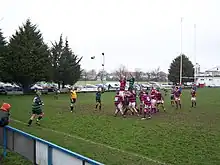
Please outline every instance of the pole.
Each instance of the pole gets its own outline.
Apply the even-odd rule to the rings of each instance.
[[[181,48],[180,61],[180,85],[182,85],[182,23],[183,19],[181,16],[181,46],[180,44]]]
[[[104,89],[104,75],[105,67],[104,69],[105,65],[105,56],[103,52],[102,55],[102,84]]]
[[[194,82],[196,85],[197,68],[196,57],[196,24],[194,24],[194,61],[195,65],[194,70]]]

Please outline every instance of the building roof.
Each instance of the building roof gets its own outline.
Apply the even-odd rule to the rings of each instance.
[[[220,71],[220,66],[216,66],[216,67],[206,70],[205,72],[213,72]]]

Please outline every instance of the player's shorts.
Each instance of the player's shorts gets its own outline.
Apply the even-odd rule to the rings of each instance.
[[[39,115],[43,114],[43,112],[41,108],[36,108],[38,109],[32,109],[32,114]]]
[[[118,110],[122,109],[123,106],[122,103],[117,104],[115,105],[117,109],[120,109]]]
[[[100,103],[101,105],[101,100],[100,99],[96,99],[96,103]]]
[[[134,88],[133,87],[129,87],[128,90],[128,91],[132,91]]]
[[[175,101],[180,101],[180,97],[175,97]]]
[[[135,102],[129,102],[129,107],[134,108],[135,108],[136,104]]]
[[[75,98],[71,98],[70,100],[71,104],[72,104],[76,103],[76,99]]]
[[[144,108],[144,112],[150,112],[151,108],[151,107],[152,106],[148,105],[145,104]]]
[[[196,97],[191,97],[191,101],[196,101]]]
[[[154,99],[152,99],[151,102],[152,105],[156,105],[157,101]]]
[[[119,95],[124,98],[124,91],[119,91]]]
[[[157,100],[157,104],[164,104],[164,101],[162,100]]]

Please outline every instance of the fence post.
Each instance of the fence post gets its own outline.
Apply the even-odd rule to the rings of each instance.
[[[6,157],[7,151],[7,134],[6,127],[3,127],[3,157]]]
[[[48,165],[52,165],[52,147],[48,145]]]

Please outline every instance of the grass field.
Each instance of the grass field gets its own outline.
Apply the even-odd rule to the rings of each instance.
[[[44,109],[45,117],[41,122],[41,127],[37,127],[34,122],[32,128],[22,124],[28,121],[31,111],[32,96],[13,96],[9,98],[1,95],[0,100],[8,102],[12,104],[12,118],[22,122],[11,121],[11,125],[22,130],[55,143],[76,152],[109,165],[149,165],[163,164],[190,165],[207,165],[220,164],[220,112],[219,107],[220,89],[198,89],[197,96],[198,104],[197,108],[190,108],[190,92],[187,90],[183,92],[182,100],[183,104],[182,110],[176,110],[169,105],[169,96],[165,97],[167,113],[161,112],[153,116],[152,120],[141,120],[137,117],[131,117],[125,118],[117,117],[113,117],[114,106],[113,99],[114,93],[103,93],[103,100],[104,106],[101,112],[94,110],[94,93],[78,94],[77,109],[74,113],[69,113],[69,99],[68,95],[60,95],[58,100],[54,100],[53,96],[49,95],[41,96],[45,104]]]
[[[1,165],[30,165],[31,163],[21,156],[15,153],[9,152],[7,153],[7,157],[1,161],[0,162]],[[3,148],[0,148],[0,152],[3,153]]]

